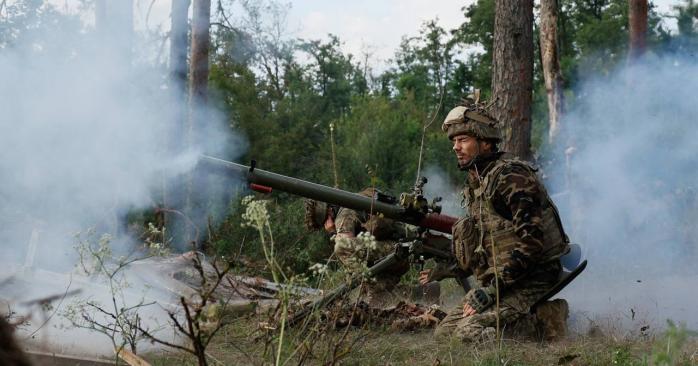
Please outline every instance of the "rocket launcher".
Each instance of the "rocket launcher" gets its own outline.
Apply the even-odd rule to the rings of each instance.
[[[441,198],[437,198],[430,202],[423,196],[423,187],[427,182],[426,178],[422,178],[415,186],[413,192],[403,193],[397,198],[377,192],[373,197],[368,197],[355,193],[322,185],[256,168],[255,160],[248,166],[204,155],[199,158],[198,164],[212,170],[225,174],[233,174],[245,178],[251,189],[263,193],[270,193],[277,190],[315,200],[359,211],[382,215],[388,218],[417,226],[421,228],[449,234],[457,218],[441,214],[441,207],[437,204]]]

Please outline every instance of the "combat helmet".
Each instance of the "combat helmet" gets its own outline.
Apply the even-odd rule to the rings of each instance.
[[[310,199],[306,199],[304,203],[305,213],[304,222],[306,229],[310,230],[310,231],[322,229],[329,213],[333,214],[333,219],[337,212],[337,208],[324,202]]]
[[[490,114],[488,110],[490,106],[479,101],[479,90],[476,90],[475,94],[470,96],[460,105],[454,108],[449,112],[442,125],[442,130],[447,133],[449,139],[452,140],[455,136],[465,134],[473,136],[482,139],[501,141],[501,137],[498,126],[497,120]]]
[[[329,214],[331,214],[333,219],[335,219],[339,211],[339,207],[332,204],[328,204],[324,202],[310,199],[305,199],[304,204],[305,213],[304,218],[304,224],[307,230],[313,231],[318,230],[323,228]],[[366,197],[373,197],[381,191],[369,187],[357,193]]]

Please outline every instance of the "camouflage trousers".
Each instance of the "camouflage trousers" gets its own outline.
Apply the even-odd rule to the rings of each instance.
[[[486,341],[495,338],[498,317],[500,331],[503,338],[539,338],[543,336],[548,340],[553,333],[558,337],[564,335],[564,326],[568,313],[567,303],[563,300],[557,300],[545,303],[538,307],[545,310],[531,312],[531,307],[556,283],[559,265],[552,268],[543,268],[539,271],[518,282],[511,288],[505,291],[499,302],[499,306],[493,305],[484,312],[464,317],[462,306],[455,308],[440,322],[435,330],[435,335],[451,335],[465,342],[473,342]],[[554,326],[558,329],[548,329]]]
[[[388,255],[394,252],[395,241],[374,241],[368,245],[359,238],[344,238],[342,239],[336,239],[334,251],[336,256],[350,273],[361,273]],[[406,260],[397,263],[372,279],[370,279],[362,286],[361,294],[370,305],[381,306],[385,306],[391,304],[395,304],[403,298],[405,294],[397,288],[401,278],[409,269],[409,264]]]

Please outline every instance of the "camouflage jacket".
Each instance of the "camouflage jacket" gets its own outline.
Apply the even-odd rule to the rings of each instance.
[[[350,209],[344,208],[340,208],[335,219],[336,231],[338,233],[350,233],[356,235],[362,231],[362,223],[367,220],[366,215]]]
[[[510,285],[528,273],[534,267],[544,263],[556,260],[567,248],[568,241],[561,224],[557,210],[532,167],[525,162],[503,159],[501,152],[487,156],[472,168],[480,174],[469,174],[468,183],[464,191],[464,198],[467,204],[468,215],[457,222],[454,228],[453,250],[462,268],[472,271],[481,283],[485,285],[491,284],[496,272],[504,285]]]

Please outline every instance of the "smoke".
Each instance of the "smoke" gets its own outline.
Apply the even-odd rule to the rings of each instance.
[[[81,15],[60,13],[49,4],[43,4],[36,12],[31,2],[10,2],[8,14],[13,16],[0,37],[0,174],[0,239],[3,244],[0,250],[5,270],[22,265],[62,272],[70,271],[76,263],[75,234],[93,228],[99,233],[112,233],[115,252],[129,253],[135,241],[128,229],[127,215],[161,204],[163,187],[184,187],[186,174],[195,166],[198,154],[205,153],[230,158],[240,153],[239,142],[215,110],[202,110],[208,118],[205,126],[197,126],[198,133],[192,146],[182,144],[184,127],[178,114],[181,109],[174,101],[184,99],[169,90],[165,64],[141,53],[131,55],[131,50],[149,51],[142,46],[156,43],[142,35],[132,38],[133,33],[123,32],[125,40],[116,29],[106,34],[95,31],[81,20]],[[225,197],[210,195],[206,187],[194,187],[194,191],[207,193],[194,196],[206,202],[194,202],[193,207],[210,207],[210,202],[225,201]],[[179,195],[185,189],[170,189],[167,206],[185,201]],[[37,292],[11,291],[21,297],[12,300],[26,300]],[[192,221],[205,228],[206,216],[191,217]],[[28,287],[44,289],[38,276]],[[47,296],[66,289],[65,285],[52,287]],[[212,191],[218,194],[226,193],[219,189]],[[1,278],[13,273],[2,273]]]
[[[580,244],[589,263],[586,271],[561,294],[569,300],[579,319],[598,318],[612,319],[626,330],[638,331],[644,325],[661,326],[668,319],[685,323],[692,328],[698,328],[698,296],[696,292],[698,245],[695,221],[698,217],[698,203],[696,199],[698,136],[696,121],[698,114],[698,66],[695,61],[673,57],[659,57],[621,68],[609,76],[600,76],[587,81],[577,90],[574,109],[564,117],[570,146],[568,163],[553,172],[552,177],[565,177],[555,182],[552,191],[563,192],[556,197],[568,234],[572,241]]]
[[[425,186],[425,196],[429,199],[433,199],[440,196],[442,200],[439,204],[442,208],[442,213],[454,217],[459,217],[463,215],[464,210],[462,206],[462,188],[460,189],[456,186],[452,184],[453,180],[449,178],[446,172],[437,166],[427,166],[423,175],[428,178],[428,182]],[[455,155],[453,159],[455,160]]]
[[[559,295],[570,302],[574,326],[583,332],[593,323],[638,336],[648,324],[651,330],[662,329],[667,319],[685,323],[689,328],[698,329],[698,295],[694,290],[698,277],[698,192],[698,116],[698,64],[693,60],[667,56],[650,59],[634,65],[623,65],[611,74],[588,78],[575,92],[575,105],[564,117],[566,136],[559,138],[569,149],[556,153],[564,159],[546,171],[548,189],[559,209],[568,235],[573,243],[581,244],[584,258],[589,262],[587,269]],[[424,173],[429,179],[426,189],[428,197],[444,196],[444,214],[462,216],[460,191],[440,168],[430,167]]]

